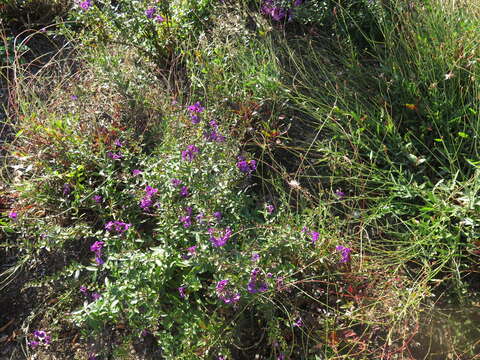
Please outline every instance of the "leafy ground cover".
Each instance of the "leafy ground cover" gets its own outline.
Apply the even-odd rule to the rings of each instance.
[[[2,8],[2,78],[8,90],[3,128],[1,216],[0,341],[3,357],[17,359],[474,359],[479,352],[478,309],[479,203],[479,30],[480,10],[474,1],[276,1],[185,1],[101,0],[40,2],[10,0]]]

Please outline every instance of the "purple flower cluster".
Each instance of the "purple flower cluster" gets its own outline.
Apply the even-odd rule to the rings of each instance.
[[[225,245],[230,238],[232,234],[231,230],[228,226],[225,230],[221,231],[215,230],[214,228],[210,228],[209,227],[208,232],[210,235],[210,240],[214,247],[221,247]],[[218,236],[216,238],[214,234]]]
[[[256,161],[254,160],[247,161],[244,157],[240,156],[239,155],[236,165],[239,170],[243,173],[249,175],[256,170],[257,166]]]
[[[142,171],[138,169],[134,169],[132,172],[132,175],[135,176],[142,174]]]
[[[342,246],[343,245],[338,245],[337,247],[336,245],[336,250],[340,252],[342,257],[340,261],[342,263],[346,263],[350,261],[350,254],[352,250],[350,248]]]
[[[101,256],[102,256],[102,249],[105,243],[102,241],[96,241],[91,245],[90,250],[91,251],[95,253],[95,260],[98,265],[100,265],[104,264],[104,261]]]
[[[201,104],[200,102],[196,102],[195,104],[188,106],[188,108],[187,108],[190,113],[191,121],[194,124],[198,124],[200,121],[200,116],[199,114],[203,112],[205,109]]]
[[[93,199],[96,203],[101,203],[103,199],[104,198],[100,195],[95,195],[94,194]]]
[[[158,192],[158,189],[147,185],[145,189],[146,194],[145,195],[140,202],[140,207],[143,211],[148,212],[153,204],[153,199],[154,195]]]
[[[128,230],[132,225],[130,224],[119,221],[110,221],[105,225],[105,229],[110,232],[111,232],[115,231],[116,233],[121,234]]]
[[[34,340],[29,341],[28,344],[30,347],[35,348],[40,345],[49,345],[51,342],[51,336],[46,333],[45,331],[41,330],[35,330],[33,333]]]
[[[199,152],[199,149],[194,145],[188,145],[186,150],[182,151],[181,155],[183,160],[188,161],[193,161],[193,160]]]
[[[14,211],[10,211],[8,214],[8,217],[13,220],[16,220],[18,216],[18,213]]]
[[[282,6],[278,0],[264,0],[261,9],[261,13],[272,18],[273,20],[277,21],[281,21],[286,19],[290,22],[292,20],[294,11],[291,7],[289,8]],[[293,3],[293,7],[296,7],[302,5],[304,1],[302,0],[295,0]]]
[[[248,281],[247,287],[247,291],[253,294],[263,292],[265,292],[268,288],[267,284],[265,282],[261,282],[258,280],[258,276],[260,272],[260,268],[255,268],[251,273],[249,283]]]
[[[233,303],[233,304],[238,302],[240,298],[240,293],[236,293],[230,290],[227,290],[226,288],[229,282],[228,278],[223,280],[219,281],[216,286],[216,291],[217,295],[224,303],[229,304]]]
[[[216,142],[220,143],[225,141],[225,136],[219,133],[218,130],[218,125],[215,120],[211,120],[209,123],[210,128],[206,131],[203,134],[207,142]]]

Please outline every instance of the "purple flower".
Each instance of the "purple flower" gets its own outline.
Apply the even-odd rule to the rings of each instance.
[[[252,294],[259,293],[267,291],[268,287],[266,283],[259,283],[255,280],[252,280],[247,283],[247,291]]]
[[[114,144],[118,147],[122,147],[123,145],[120,140],[120,139],[117,138],[114,142]]]
[[[248,175],[249,175],[254,171],[255,171],[257,167],[256,162],[255,160],[246,161],[243,157],[239,157],[238,160],[239,160],[236,164],[237,168],[242,172]]]
[[[232,230],[228,227],[223,231],[216,231],[215,229],[211,228],[208,229],[208,233],[210,234],[210,239],[209,239],[212,243],[214,247],[220,247],[225,245],[230,238],[232,234]],[[213,234],[217,232],[219,237],[215,237]]]
[[[138,169],[134,169],[132,172],[132,175],[135,176],[136,176],[142,173],[142,171]]]
[[[216,291],[217,295],[224,303],[228,304],[232,303],[236,303],[238,302],[240,298],[240,294],[239,293],[235,293],[226,289],[226,285],[227,286],[229,282],[228,278],[223,280],[219,281],[216,286]]]
[[[97,255],[95,258],[95,262],[99,265],[102,265],[106,262],[101,258],[102,257]]]
[[[189,195],[189,190],[187,186],[182,186],[181,190],[180,191],[180,195],[183,197],[188,197]]]
[[[34,340],[30,341],[29,340],[28,345],[33,349],[35,349],[40,343],[38,341]]]
[[[108,153],[107,151],[107,156],[112,159],[115,160],[122,159],[123,157],[123,156],[120,152],[118,153],[114,153],[110,151]]]
[[[64,196],[65,196],[71,193],[72,189],[72,186],[70,184],[66,183],[63,185],[62,192]]]
[[[78,99],[78,96],[74,95],[71,95],[70,99],[71,97],[71,101],[72,99],[74,101]]]
[[[313,231],[309,234],[311,235],[312,243],[314,244],[318,241],[319,237],[319,233],[314,231]]]
[[[98,360],[98,359],[95,353],[89,353],[88,355],[88,359],[86,360]]]
[[[94,292],[91,296],[94,301],[95,301],[101,298],[101,294],[100,294],[96,292]]]
[[[101,251],[105,243],[102,241],[95,241],[90,247],[90,251],[97,253]]]
[[[182,151],[181,155],[183,160],[188,161],[193,161],[193,160],[199,152],[199,149],[194,145],[188,145],[186,150]]]
[[[277,277],[276,282],[276,289],[277,291],[281,291],[283,289],[284,285],[284,278],[282,277]]]
[[[209,132],[204,132],[204,136],[206,140],[207,141],[212,142],[216,142],[221,143],[225,141],[225,136],[219,133],[215,130],[213,130]]]
[[[284,353],[280,353],[277,358],[277,360],[285,360],[285,354]]]
[[[221,135],[223,134],[218,133],[218,125],[216,121],[212,119],[209,123],[209,124],[212,129],[209,131],[205,131],[203,135],[204,135],[206,141],[212,142],[216,142],[220,143],[225,141],[225,136]]]
[[[105,229],[110,232],[114,231],[121,234],[128,230],[132,225],[119,221],[110,221],[105,225]]]
[[[165,20],[161,15],[157,15],[155,18],[155,20],[157,23],[161,23],[165,21]]]
[[[39,345],[47,345],[51,343],[51,336],[48,335],[45,331],[41,330],[36,330],[33,332],[34,340],[27,342],[29,343],[27,344],[33,348],[37,347]]]
[[[302,327],[304,325],[303,322],[302,318],[300,316],[293,324],[294,327]]]
[[[218,282],[217,281],[216,289],[217,293],[223,291],[226,286],[229,282],[229,280],[227,279],[223,279],[225,280],[222,280]]]
[[[342,263],[346,263],[350,261],[350,252],[352,251],[350,248],[339,245],[337,247],[336,245],[336,250],[340,252],[342,257],[340,261]]]
[[[147,195],[146,196],[142,198],[139,205],[142,210],[146,212],[149,211],[150,207],[153,205],[153,201],[151,197]]]
[[[8,217],[13,220],[16,220],[18,216],[18,213],[14,211],[10,211],[8,214]]]
[[[150,7],[145,10],[145,14],[148,19],[152,19],[153,18],[156,11],[156,8],[154,7]]]
[[[204,111],[205,109],[200,102],[196,102],[195,104],[188,106],[188,109],[190,113],[200,113]]]
[[[206,222],[204,220],[205,214],[202,212],[198,214],[195,218],[198,223],[202,225]]]
[[[182,181],[178,179],[174,178],[175,179],[171,179],[171,184],[175,187],[177,187],[182,184]]]
[[[180,220],[183,224],[184,227],[187,228],[191,226],[192,224],[191,217],[189,216],[182,216],[181,215]]]
[[[178,291],[181,298],[185,298],[186,294],[185,293],[186,286],[182,286],[178,288]]]
[[[35,330],[33,334],[36,337],[41,339],[45,338],[47,334],[46,333],[45,331],[39,330]]]
[[[80,8],[84,11],[86,11],[92,6],[91,1],[92,0],[84,0],[86,1],[81,1],[79,4]]]
[[[257,253],[253,253],[251,259],[254,263],[255,262],[259,261],[260,257],[261,256]]]
[[[219,223],[221,221],[222,217],[222,213],[219,211],[215,212],[214,211],[213,215]]]
[[[190,258],[196,254],[196,250],[197,246],[192,246],[188,248],[187,249],[187,253],[181,256],[185,260],[191,259]]]
[[[265,15],[270,16],[273,20],[277,21],[281,21],[283,19],[288,15],[288,11],[284,8],[277,5],[271,0],[264,0],[261,8],[261,12]]]
[[[191,116],[191,120],[192,124],[198,124],[200,121],[200,117],[196,114],[192,114]]]
[[[255,268],[251,273],[250,280],[247,285],[247,291],[253,294],[263,292],[265,292],[268,288],[267,284],[264,282],[259,282],[258,280],[258,276],[260,272],[260,268]]]
[[[140,202],[140,205],[139,205],[142,210],[146,212],[150,210],[150,208],[153,204],[153,200],[152,198],[158,191],[159,190],[148,185],[147,185],[145,189],[146,194],[142,199]]]
[[[147,185],[145,189],[145,191],[148,196],[152,196],[156,194],[158,191],[158,189]]]
[[[270,205],[272,204],[266,206],[267,213],[268,212],[270,214],[272,214],[273,213],[275,209],[274,205]]]
[[[335,195],[341,199],[344,197],[345,197],[345,193],[340,190],[337,189],[335,192]]]
[[[88,291],[87,287],[82,285],[83,286],[80,286],[79,290],[82,294],[86,295],[88,292]]]
[[[104,198],[100,195],[95,195],[94,194],[93,199],[96,203],[101,203],[103,199]]]
[[[90,250],[95,253],[95,260],[98,265],[102,265],[104,264],[104,260],[101,257],[102,253],[102,249],[105,243],[102,241],[96,241],[91,245]]]

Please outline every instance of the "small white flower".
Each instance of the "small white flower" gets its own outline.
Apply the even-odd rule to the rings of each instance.
[[[300,186],[299,182],[295,180],[292,180],[288,182],[289,186],[295,189],[299,189],[300,187]]]

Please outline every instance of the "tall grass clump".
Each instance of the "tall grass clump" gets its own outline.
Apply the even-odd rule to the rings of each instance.
[[[334,201],[336,188],[343,194],[341,204],[333,206],[334,211],[342,220],[345,231],[357,237],[367,256],[375,261],[394,265],[396,273],[405,273],[420,287],[428,286],[435,296],[440,296],[437,307],[471,303],[478,295],[477,281],[479,206],[478,132],[479,128],[479,50],[477,43],[480,15],[478,5],[473,2],[428,1],[414,2],[391,1],[379,3],[374,13],[374,27],[381,30],[381,37],[371,38],[367,32],[362,32],[364,38],[360,43],[353,37],[334,42],[326,36],[307,40],[296,37],[279,39],[278,53],[291,84],[293,109],[299,113],[297,126],[292,127],[291,132],[294,136],[282,152],[297,157],[295,173],[301,184],[323,201]],[[405,305],[405,313],[430,305],[428,290],[421,297]],[[283,162],[284,166],[292,166],[291,157]],[[473,354],[472,348],[464,346],[462,350]]]

